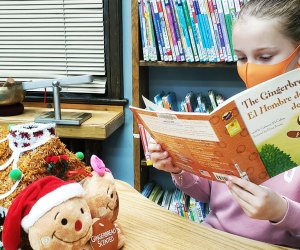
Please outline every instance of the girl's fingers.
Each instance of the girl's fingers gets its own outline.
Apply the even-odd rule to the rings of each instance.
[[[158,152],[155,151],[151,152],[151,160],[154,162],[160,161],[165,159],[169,157],[169,155],[167,151],[162,152],[160,151]]]
[[[161,145],[159,144],[154,143],[150,143],[148,146],[148,149],[150,153],[154,152],[158,152],[162,151]]]
[[[247,214],[251,214],[253,210],[253,208],[251,204],[250,204],[246,201],[240,198],[236,193],[231,191],[231,193],[236,201],[237,201],[245,212]]]
[[[236,185],[240,187],[244,190],[256,196],[257,195],[259,195],[261,191],[261,188],[255,184],[249,181],[239,178],[235,176],[229,176],[228,179],[231,182]]]
[[[243,201],[248,204],[253,204],[255,197],[249,192],[245,190],[239,186],[232,182],[228,181],[228,183],[227,184],[231,192],[234,196],[235,197],[239,200]]]

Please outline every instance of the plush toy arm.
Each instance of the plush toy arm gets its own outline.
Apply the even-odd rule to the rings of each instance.
[[[125,244],[126,236],[125,238],[124,232],[121,226],[118,222],[115,221],[114,224],[115,228],[116,227],[118,234],[118,249],[121,249]]]

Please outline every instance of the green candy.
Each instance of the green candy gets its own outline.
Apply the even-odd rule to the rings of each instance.
[[[83,152],[76,152],[76,154],[75,154],[77,158],[81,160],[84,159],[84,155]]]
[[[9,176],[11,179],[17,181],[21,179],[22,175],[22,174],[21,170],[17,169],[14,169],[10,171]]]

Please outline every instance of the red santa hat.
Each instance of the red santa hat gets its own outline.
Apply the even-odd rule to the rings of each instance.
[[[2,236],[2,238],[4,249],[11,250],[15,250],[19,248],[20,240],[20,234],[21,226],[27,234],[29,229],[40,218],[54,207],[74,197],[79,197],[83,195],[84,191],[81,185],[75,182],[66,182],[54,176],[47,176],[34,182],[28,186],[17,196],[8,210],[7,216],[4,222]]]

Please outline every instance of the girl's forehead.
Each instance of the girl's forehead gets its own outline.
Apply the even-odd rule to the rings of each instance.
[[[243,17],[245,18],[238,19],[234,25],[232,36],[235,49],[241,50],[247,48],[245,49],[253,48],[251,49],[274,47],[287,46],[290,41],[281,31],[281,27],[280,23],[278,19],[261,19],[253,17]]]

